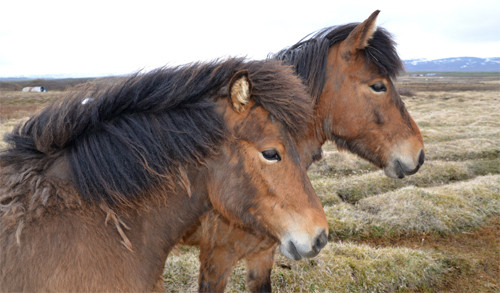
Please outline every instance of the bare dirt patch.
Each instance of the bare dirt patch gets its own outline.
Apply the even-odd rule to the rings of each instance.
[[[476,229],[463,231],[458,233],[436,234],[424,234],[409,236],[400,236],[391,238],[383,237],[372,237],[368,239],[360,239],[352,241],[378,247],[406,247],[414,249],[426,250],[430,250],[441,253],[450,257],[450,268],[442,282],[439,286],[432,288],[431,292],[499,292],[500,288],[500,216],[494,216],[480,227]]]

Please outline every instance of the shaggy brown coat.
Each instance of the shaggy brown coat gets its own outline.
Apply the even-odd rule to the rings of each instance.
[[[303,168],[299,164],[297,151],[292,139],[302,135],[305,126],[295,122],[309,119],[313,109],[302,85],[289,68],[274,61],[245,62],[239,58],[223,61],[160,69],[144,74],[137,74],[112,87],[97,91],[83,92],[56,102],[19,126],[4,138],[10,147],[0,153],[0,291],[130,291],[134,292],[163,291],[162,274],[165,260],[170,250],[185,232],[203,213],[211,208],[243,225],[252,225],[268,236],[277,239],[290,231],[289,221],[276,216],[287,214],[308,219],[302,228],[314,234],[327,228],[324,213]],[[280,161],[262,157],[261,151],[270,149],[280,150]],[[276,187],[272,191],[262,183],[272,184]],[[277,204],[280,208],[270,213]],[[286,197],[292,191],[296,196]]]

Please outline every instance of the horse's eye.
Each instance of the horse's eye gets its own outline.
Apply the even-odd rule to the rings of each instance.
[[[374,84],[369,87],[376,92],[386,92],[387,90],[387,89],[384,83],[382,82],[378,82]]]
[[[261,152],[264,158],[269,161],[281,161],[281,157],[276,149],[269,149]]]

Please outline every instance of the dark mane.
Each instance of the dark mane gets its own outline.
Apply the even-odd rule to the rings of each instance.
[[[248,70],[253,86],[253,98],[272,115],[287,127],[294,136],[298,135],[305,129],[305,124],[296,121],[308,121],[312,112],[312,107],[303,86],[290,68],[282,65],[277,61],[247,61],[235,58],[207,63],[198,63],[171,68],[162,68],[146,73],[139,73],[124,79],[111,87],[80,92],[55,102],[16,128],[4,138],[10,147],[0,153],[0,166],[8,166],[20,170],[30,169],[42,173],[57,157],[66,156],[70,164],[71,176],[83,199],[92,202],[105,201],[113,205],[126,203],[152,189],[160,188],[160,182],[176,182],[185,166],[197,166],[216,151],[218,147],[227,136],[225,122],[215,110],[215,100],[227,85],[233,74],[241,70]]]
[[[275,54],[271,54],[269,58],[281,60],[290,65],[294,66],[296,72],[302,79],[306,83],[313,98],[317,99],[323,90],[325,80],[328,51],[330,47],[337,43],[346,39],[349,34],[359,23],[352,23],[344,25],[325,28],[309,36],[307,36],[293,46],[284,49]],[[395,77],[404,70],[402,62],[397,53],[395,47],[395,43],[392,39],[391,35],[384,28],[377,28],[372,39],[370,39],[368,47],[364,49],[366,60],[375,64],[379,70],[380,74],[391,78]]]

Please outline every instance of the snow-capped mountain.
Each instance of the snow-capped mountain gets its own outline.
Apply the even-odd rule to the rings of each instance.
[[[430,72],[500,72],[500,57],[485,58],[467,57],[456,57],[454,58],[448,58],[432,60],[424,59],[416,59],[404,60],[404,65],[407,72],[423,72],[421,71]]]

